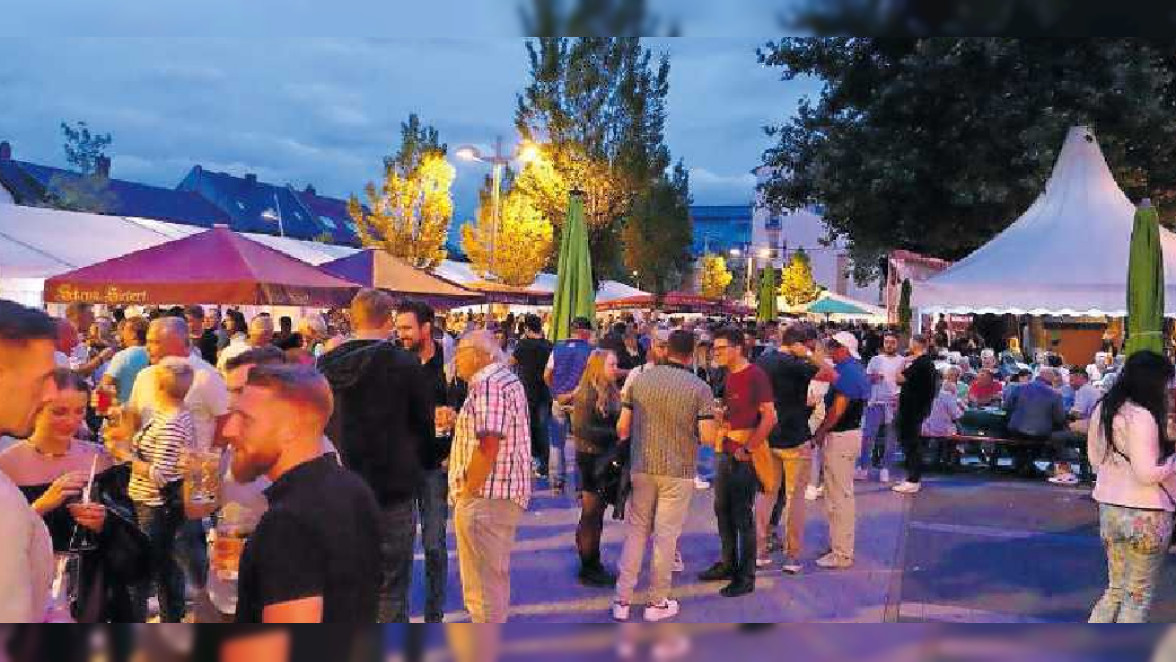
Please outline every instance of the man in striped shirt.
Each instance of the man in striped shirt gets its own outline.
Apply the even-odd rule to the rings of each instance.
[[[449,491],[455,507],[454,518],[465,605],[474,623],[505,623],[508,616],[510,597],[510,559],[518,522],[528,505],[531,494],[529,409],[523,385],[506,364],[503,352],[491,332],[476,331],[464,336],[457,349],[456,366],[458,376],[469,383],[468,397],[457,420],[449,470]]]

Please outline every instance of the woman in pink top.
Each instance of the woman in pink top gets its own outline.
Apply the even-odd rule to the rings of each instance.
[[[1093,496],[1100,505],[1100,531],[1108,559],[1109,586],[1093,610],[1090,619],[1092,623],[1147,623],[1157,580],[1172,536],[1176,488],[1176,455],[1166,433],[1167,386],[1173,375],[1173,367],[1164,357],[1149,351],[1132,354],[1119,378],[1093,414],[1088,437],[1088,457],[1098,476]]]

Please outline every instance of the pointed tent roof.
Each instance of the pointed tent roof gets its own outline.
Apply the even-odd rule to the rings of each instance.
[[[416,268],[382,250],[366,249],[352,255],[329,262],[320,266],[324,271],[368,287],[373,287],[387,291],[395,295],[422,299],[437,307],[453,307],[477,304],[486,300],[484,295],[463,288],[445,279]]]
[[[45,301],[57,303],[83,302],[90,303],[151,305],[170,304],[205,304],[335,306],[346,305],[358,289],[358,285],[329,274],[274,249],[219,226],[213,229],[85,267],[49,279],[45,286]]]
[[[924,312],[1125,316],[1129,246],[1135,208],[1115,181],[1091,129],[1082,126],[1071,129],[1044,192],[1024,214],[990,242],[940,274],[913,287],[912,305]],[[1176,234],[1160,229],[1166,273],[1176,273]],[[1176,289],[1170,283],[1167,288],[1167,314],[1176,314]]]

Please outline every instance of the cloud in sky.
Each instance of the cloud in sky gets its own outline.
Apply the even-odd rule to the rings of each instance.
[[[397,147],[400,123],[413,111],[437,127],[448,144],[489,144],[497,134],[512,140],[516,96],[528,79],[523,39],[218,37],[182,38],[0,38],[0,83],[6,108],[0,115],[0,138],[12,141],[16,158],[63,166],[59,121],[83,120],[114,135],[113,174],[117,177],[173,187],[194,164],[301,187],[310,182],[326,194],[344,197],[380,174],[382,157]],[[754,180],[749,174],[770,142],[761,129],[790,115],[800,95],[815,93],[814,84],[779,82],[777,74],[756,64],[754,49],[764,38],[651,39],[652,47],[672,54],[672,72],[667,139],[673,154],[694,171],[694,199],[699,204],[742,203],[752,199]],[[486,166],[459,162],[456,186],[457,220],[469,219]],[[470,11],[476,15],[481,4],[473,1]]]

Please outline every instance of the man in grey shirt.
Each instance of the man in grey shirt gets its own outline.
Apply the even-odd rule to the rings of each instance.
[[[629,619],[630,606],[650,534],[655,537],[649,606],[644,610],[645,621],[655,622],[674,617],[679,613],[679,604],[669,598],[672,575],[671,571],[678,540],[690,507],[699,443],[713,444],[716,433],[713,395],[709,387],[690,370],[689,364],[693,356],[695,340],[691,333],[679,330],[669,335],[669,364],[646,369],[635,378],[623,396],[623,408],[618,428],[619,438],[630,443],[632,490],[626,513],[628,530],[622,553],[616,598],[612,610],[614,620],[625,621]]]

